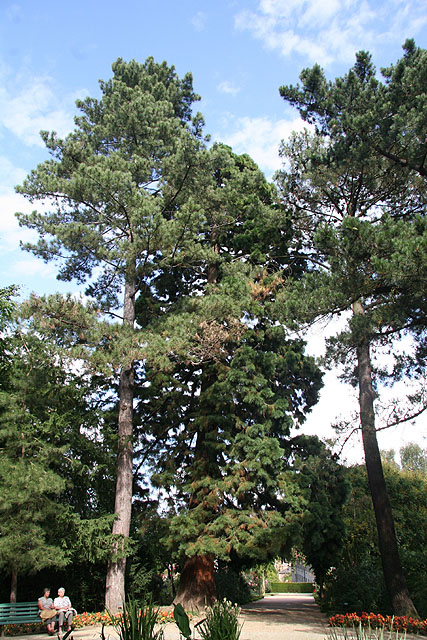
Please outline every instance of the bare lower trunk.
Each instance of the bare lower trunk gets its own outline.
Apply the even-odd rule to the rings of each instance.
[[[113,525],[112,533],[116,536],[107,570],[105,602],[106,609],[112,612],[116,612],[122,607],[125,597],[126,543],[129,537],[131,517],[133,478],[133,410],[134,376],[133,362],[121,370],[119,389],[118,445],[116,490],[115,499],[115,511],[116,519]],[[135,316],[135,285],[133,280],[126,283],[125,290],[124,313],[124,323],[133,328]]]
[[[357,352],[359,379],[359,397],[361,426],[367,473],[375,515],[378,535],[378,541],[384,576],[386,586],[395,615],[418,615],[409,593],[400,560],[392,512],[385,482],[377,439],[375,424],[374,403],[374,393],[372,383],[372,372],[370,356],[370,345],[368,339],[362,339],[358,345]],[[364,315],[364,309],[360,301],[353,304],[353,311],[355,315]]]
[[[181,575],[177,596],[174,601],[176,603],[181,603],[184,608],[191,611],[198,611],[212,604],[216,598],[216,587],[214,579],[214,561],[212,556],[204,555],[202,556],[195,556],[186,559]]]
[[[10,603],[16,603],[17,599],[17,571],[14,569],[12,569],[11,574],[11,578],[10,599]]]

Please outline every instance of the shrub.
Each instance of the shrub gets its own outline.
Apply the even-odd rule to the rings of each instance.
[[[158,609],[154,607],[151,603],[146,604],[141,608],[139,604],[133,599],[129,599],[123,606],[123,611],[121,615],[117,616],[111,616],[112,623],[121,640],[163,640],[164,636],[162,628],[156,632],[154,628],[157,622],[158,616]]]
[[[276,583],[271,583],[270,588],[272,593],[313,593],[313,583],[286,583],[278,582]]]
[[[222,600],[225,599],[236,604],[244,604],[251,601],[252,597],[251,590],[242,576],[229,567],[228,569],[216,572],[215,575],[215,580],[218,600]]]
[[[208,610],[205,620],[197,625],[202,640],[239,640],[242,627],[238,621],[238,617],[240,610],[236,605],[225,599],[224,600],[215,602]]]
[[[322,610],[333,612],[348,612],[372,610],[383,612],[391,612],[391,606],[386,591],[382,569],[378,557],[371,555],[369,550],[362,550],[358,563],[354,565],[341,561],[330,573],[325,580],[324,596],[319,603]]]

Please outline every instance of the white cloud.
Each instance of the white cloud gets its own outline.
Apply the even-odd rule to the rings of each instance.
[[[232,83],[228,81],[222,81],[221,83],[217,85],[217,88],[219,92],[227,94],[235,95],[240,92],[241,89]]]
[[[75,113],[74,102],[77,94],[83,97],[87,92],[82,90],[73,95],[67,94],[61,97],[50,76],[34,76],[27,70],[23,70],[18,74],[13,74],[4,65],[0,70],[0,126],[16,136],[27,145],[44,146],[39,134],[40,130],[54,130],[61,136],[65,135],[73,128],[73,117]]]
[[[199,10],[191,19],[191,23],[195,29],[196,31],[200,32],[204,30],[206,25],[207,17],[205,13],[200,11]]]
[[[9,159],[3,156],[0,156],[0,174],[1,178],[0,187],[0,194],[5,193],[9,193],[11,190],[11,185],[15,185],[23,181],[26,176],[25,170],[20,168],[13,165]]]
[[[0,188],[0,251],[3,255],[9,253],[19,250],[19,245],[20,241],[33,241],[37,238],[37,234],[31,230],[19,227],[18,221],[14,213],[18,211],[25,212],[31,212],[36,206],[28,202],[21,196],[14,193],[12,189]],[[1,160],[0,162],[0,171],[1,169]]]
[[[45,263],[41,260],[35,257],[34,258],[29,257],[16,261],[10,265],[9,276],[26,276],[30,275],[34,277],[38,276],[44,278],[49,278],[53,279],[56,277],[57,269],[55,265],[51,263]]]
[[[227,113],[226,124],[227,129],[213,136],[231,146],[236,153],[248,153],[260,167],[264,171],[270,175],[281,167],[282,162],[279,157],[279,149],[280,141],[289,137],[292,131],[302,130],[305,125],[300,118],[284,119],[273,121],[265,117],[253,118],[248,117],[236,118]]]
[[[389,45],[393,43],[401,45],[408,36],[415,36],[427,22],[424,0],[393,0],[374,3],[370,0],[259,0],[257,8],[253,11],[249,10],[240,11],[235,18],[235,28],[250,31],[256,39],[261,40],[267,49],[278,51],[283,56],[289,56],[296,53],[309,61],[327,65],[336,60],[347,63],[354,61],[354,53],[361,49],[375,51],[377,43],[385,41]]]

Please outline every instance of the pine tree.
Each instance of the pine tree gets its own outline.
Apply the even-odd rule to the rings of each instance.
[[[351,311],[352,316],[348,329],[330,343],[335,360],[348,364],[349,376],[359,387],[360,418],[366,463],[377,523],[379,544],[385,579],[395,614],[416,614],[408,592],[400,563],[392,514],[383,474],[375,427],[375,381],[380,379],[380,372],[373,367],[372,351],[409,332],[418,344],[419,353],[423,350],[425,338],[425,299],[426,265],[424,249],[427,237],[424,200],[425,189],[418,170],[413,170],[410,163],[399,163],[389,157],[377,136],[380,115],[391,106],[400,110],[398,115],[391,109],[391,117],[395,125],[394,136],[401,156],[403,136],[407,133],[402,128],[402,104],[388,100],[393,84],[383,86],[375,77],[375,70],[368,54],[362,52],[356,55],[356,63],[346,76],[328,84],[320,67],[304,70],[301,75],[303,87],[281,87],[282,96],[297,107],[304,118],[317,126],[314,134],[295,135],[290,144],[283,146],[283,155],[290,161],[290,170],[279,176],[284,198],[289,199],[300,225],[300,242],[305,243],[312,259],[312,270],[286,299],[281,312],[294,314],[307,322],[317,317]],[[418,376],[423,367],[420,358],[408,359],[393,371],[395,380],[404,373]]]
[[[191,103],[198,98],[193,92],[191,74],[179,79],[173,67],[156,63],[150,58],[143,64],[118,59],[113,65],[113,79],[100,83],[101,99],[90,98],[77,102],[81,115],[75,119],[75,130],[62,141],[55,133],[41,132],[52,158],[37,167],[18,190],[31,201],[46,200],[50,209],[45,213],[19,214],[20,223],[39,232],[40,242],[24,247],[47,261],[54,260],[60,263],[58,278],[67,281],[88,282],[86,293],[98,302],[100,311],[120,316],[129,337],[135,330],[135,304],[139,289],[149,282],[159,258],[175,248],[177,240],[173,235],[170,222],[193,186],[201,123],[199,115],[191,121]],[[132,498],[132,457],[134,360],[124,357],[120,364],[118,431],[118,451],[114,535],[117,542],[112,550],[106,585],[106,606],[115,612],[123,601],[127,541],[129,534]]]

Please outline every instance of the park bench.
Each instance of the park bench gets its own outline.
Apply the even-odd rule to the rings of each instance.
[[[23,624],[41,622],[39,614],[38,601],[32,602],[10,603],[0,603],[0,636],[3,636],[4,628],[5,625],[16,624]]]

